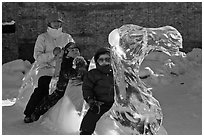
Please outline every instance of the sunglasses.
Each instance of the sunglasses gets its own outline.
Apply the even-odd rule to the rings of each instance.
[[[77,48],[72,48],[67,50],[70,52],[79,52],[79,49]]]
[[[70,52],[80,52],[78,48],[70,48],[72,49],[66,48],[68,49],[64,49],[64,53],[66,54]]]
[[[99,58],[98,61],[99,62],[101,63],[105,61],[106,62],[110,63],[111,60],[110,57],[106,57],[108,58]]]
[[[51,22],[50,25],[52,28],[57,29],[61,27],[62,27],[62,23],[58,21],[53,21],[55,22]]]

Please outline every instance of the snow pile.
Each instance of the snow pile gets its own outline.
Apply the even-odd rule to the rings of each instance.
[[[180,79],[183,77],[187,77],[193,80],[191,82],[196,81],[191,88],[197,88],[198,90],[201,89],[202,83],[201,85],[202,79],[201,80],[202,66],[202,50],[200,49],[193,49],[192,51],[187,54],[182,53],[182,55],[178,56],[174,56],[170,57],[164,53],[158,52],[153,52],[148,55],[144,60],[141,65],[140,70],[140,77],[143,81],[149,85],[153,86],[160,85],[168,85],[173,83],[176,79]]]
[[[2,87],[3,89],[2,94],[2,98],[5,99],[11,99],[17,96],[18,94],[18,90],[20,87],[22,83],[22,80],[26,73],[30,70],[31,66],[31,63],[28,61],[24,61],[20,59],[19,59],[17,60],[16,60],[3,64],[2,69]]]
[[[190,61],[191,61],[197,64],[202,64],[202,49],[196,48],[194,48],[191,52],[187,53],[187,60]]]
[[[31,63],[28,61],[27,60],[23,61],[22,59],[17,59],[19,60],[16,60],[3,64],[2,69],[3,72],[12,73],[18,72],[22,72],[23,74],[27,73],[30,69],[31,67]]]

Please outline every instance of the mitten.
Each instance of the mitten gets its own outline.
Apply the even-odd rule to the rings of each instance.
[[[98,101],[97,101],[93,99],[90,99],[86,102],[88,103],[90,108],[92,112],[99,114],[101,109],[101,105],[105,103]]]

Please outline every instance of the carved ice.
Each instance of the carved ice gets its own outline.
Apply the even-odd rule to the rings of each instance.
[[[182,48],[182,36],[174,27],[168,26],[157,28],[146,28],[130,24],[128,24],[112,31],[109,35],[109,42],[111,46],[111,54],[113,71],[114,75],[115,101],[114,105],[108,113],[109,117],[114,120],[117,126],[122,130],[123,134],[156,134],[160,128],[162,124],[163,117],[162,110],[158,101],[153,97],[151,92],[139,78],[139,68],[143,60],[151,51],[156,50],[161,51],[171,56],[179,56],[181,53],[178,48]]]

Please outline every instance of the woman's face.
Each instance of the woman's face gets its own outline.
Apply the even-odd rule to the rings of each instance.
[[[62,23],[58,21],[53,21],[55,22],[51,22],[50,25],[53,29],[58,29],[62,27]]]
[[[110,56],[109,54],[104,54],[100,55],[97,61],[99,65],[103,66],[108,65],[110,65],[111,61]]]

